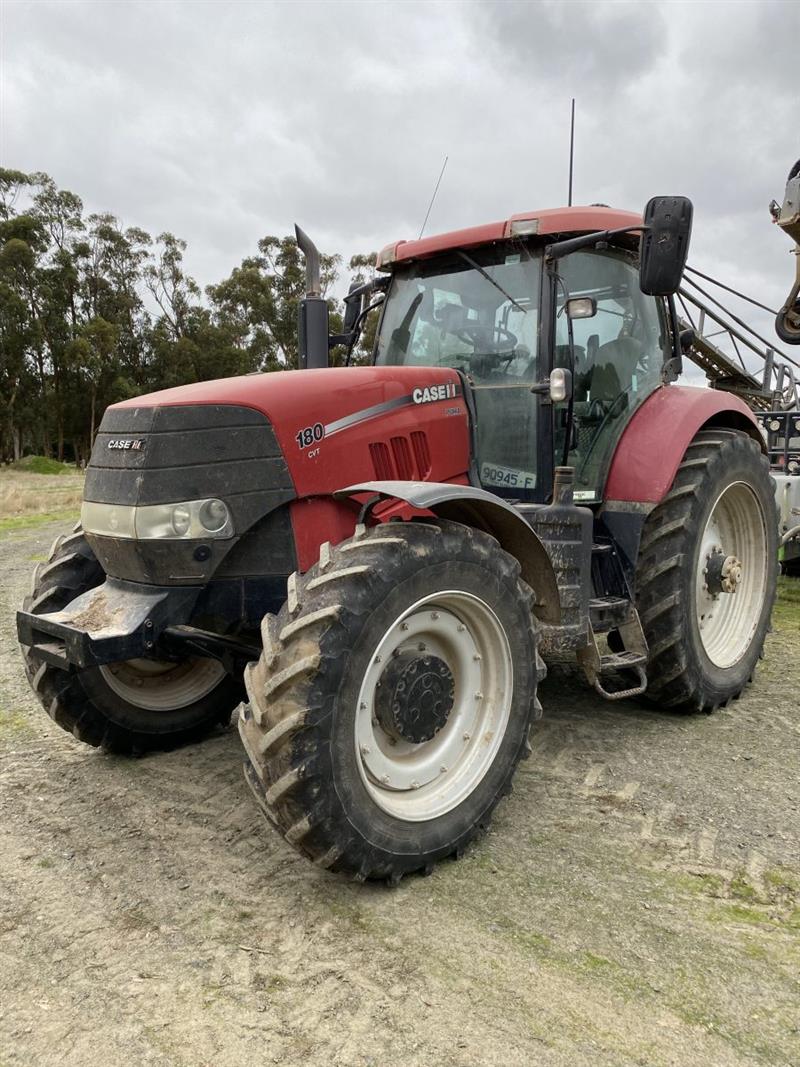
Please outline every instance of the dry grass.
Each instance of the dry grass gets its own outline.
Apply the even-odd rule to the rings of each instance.
[[[0,522],[57,513],[79,511],[82,497],[84,477],[82,473],[51,475],[43,475],[5,469],[0,471]]]

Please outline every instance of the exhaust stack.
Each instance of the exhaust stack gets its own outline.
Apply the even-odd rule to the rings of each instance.
[[[306,295],[300,302],[298,313],[298,347],[299,365],[301,369],[316,369],[328,367],[329,337],[328,308],[326,300],[321,296],[321,279],[320,254],[313,242],[299,226],[295,225],[296,238],[298,246],[305,258],[306,270]]]

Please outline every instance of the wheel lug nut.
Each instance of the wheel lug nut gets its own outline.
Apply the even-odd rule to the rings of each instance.
[[[469,732],[465,732],[462,736],[465,742],[470,740],[471,739],[471,735]]]
[[[476,654],[474,655],[473,656],[473,660],[476,662],[480,662],[482,658],[480,654]]]
[[[439,618],[439,613],[434,611],[435,612],[431,612],[430,618],[434,621],[438,620]]]
[[[365,744],[360,745],[360,750],[363,755],[367,755],[371,753],[371,748]]]
[[[411,789],[415,790],[420,788],[420,784],[417,780],[413,780],[410,784]]]
[[[463,624],[458,624],[457,628],[457,632],[463,632],[467,629],[466,628]]]
[[[418,647],[418,651],[422,652],[426,650],[426,645],[422,642],[420,642],[417,647]]]
[[[482,692],[479,691],[474,694],[474,699],[479,701],[483,699],[483,695],[484,696]]]
[[[380,780],[382,784],[387,785],[390,783],[390,779],[388,775],[383,775]]]

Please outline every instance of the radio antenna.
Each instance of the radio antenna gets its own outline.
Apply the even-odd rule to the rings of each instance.
[[[570,137],[569,160],[568,198],[568,206],[572,206],[573,192],[573,172],[574,150],[575,105],[575,99],[572,97],[571,106]]]
[[[418,240],[422,238],[431,210],[439,188],[449,157],[446,155],[428,207],[420,232]]]

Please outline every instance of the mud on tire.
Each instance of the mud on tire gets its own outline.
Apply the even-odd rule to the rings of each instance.
[[[250,703],[242,708],[239,727],[247,755],[245,775],[266,817],[293,846],[319,866],[365,879],[386,879],[391,885],[413,870],[429,871],[438,860],[461,853],[469,841],[487,827],[495,805],[510,789],[517,762],[529,753],[528,735],[531,721],[541,714],[535,691],[545,668],[538,654],[530,588],[520,580],[518,563],[489,535],[455,523],[392,523],[365,530],[337,546],[322,545],[320,561],[304,575],[290,578],[288,599],[278,616],[267,615],[262,626],[263,656],[244,673]],[[381,802],[364,770],[356,737],[359,698],[381,642],[421,598],[457,590],[488,605],[507,637],[513,681],[510,710],[495,757],[473,789],[453,807],[433,817],[406,820]]]
[[[741,432],[717,429],[700,432],[689,446],[666,498],[649,514],[642,536],[636,579],[636,600],[649,650],[647,698],[661,707],[710,711],[738,697],[750,681],[762,652],[775,596],[778,564],[777,508],[767,460],[754,440]],[[763,599],[752,620],[752,634],[738,661],[722,667],[710,659],[702,640],[695,601],[699,559],[706,522],[725,489],[738,483],[746,486],[761,512],[764,524]]]
[[[55,723],[84,743],[123,754],[129,754],[154,749],[167,749],[201,738],[215,726],[227,724],[242,695],[241,686],[227,675],[208,693],[192,704],[167,712],[154,711],[127,701],[111,689],[101,670],[94,668],[61,670],[44,662],[33,649],[21,645],[27,677],[36,695]],[[80,528],[69,536],[56,538],[45,564],[38,564],[33,575],[30,595],[24,599],[23,609],[38,615],[60,610],[81,594],[103,583],[105,574]]]

